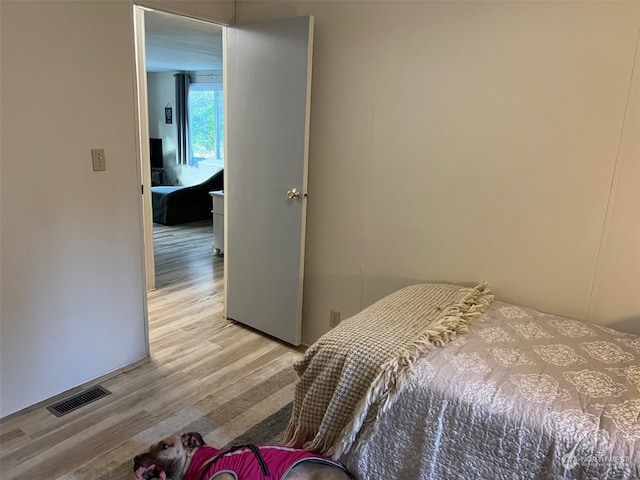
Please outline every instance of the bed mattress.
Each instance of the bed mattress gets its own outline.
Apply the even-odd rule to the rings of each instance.
[[[640,437],[640,337],[605,327],[547,314],[515,305],[494,301],[482,316],[474,319],[467,333],[456,337],[444,346],[423,354],[414,364],[412,377],[377,420],[363,426],[353,447],[341,460],[361,479],[598,479],[640,479],[640,456],[634,446]]]

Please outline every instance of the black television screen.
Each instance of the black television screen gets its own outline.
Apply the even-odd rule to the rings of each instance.
[[[150,138],[150,161],[152,169],[159,169],[163,168],[163,155],[162,138]]]

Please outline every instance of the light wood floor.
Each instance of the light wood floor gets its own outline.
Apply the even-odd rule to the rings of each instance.
[[[223,258],[213,256],[211,221],[172,227],[156,225],[154,230],[156,262],[156,290],[148,293],[150,345],[150,360],[118,374],[99,380],[112,394],[59,418],[44,408],[66,394],[0,420],[0,476],[1,480],[120,478],[107,474],[140,452],[149,444],[199,422],[211,426],[207,443],[223,445],[292,400],[295,377],[292,364],[303,351],[279,342],[223,318]]]

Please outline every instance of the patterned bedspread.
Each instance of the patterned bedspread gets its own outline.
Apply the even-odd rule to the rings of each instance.
[[[640,437],[640,336],[619,332],[605,327],[541,313],[534,310],[494,301],[485,314],[473,321],[469,333],[457,337],[442,348],[426,353],[417,360],[413,380],[403,388],[394,404],[372,425],[362,432],[353,449],[341,459],[360,479],[587,479],[640,479],[640,449],[634,448]]]

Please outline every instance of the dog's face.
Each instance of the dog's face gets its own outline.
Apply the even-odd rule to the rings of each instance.
[[[179,437],[175,436],[169,437],[151,446],[148,452],[139,455],[134,458],[134,471],[138,480],[147,480],[155,478],[162,480],[168,479],[181,480],[184,474],[187,470],[193,455],[197,449],[205,444],[201,434],[194,432],[190,432]]]

